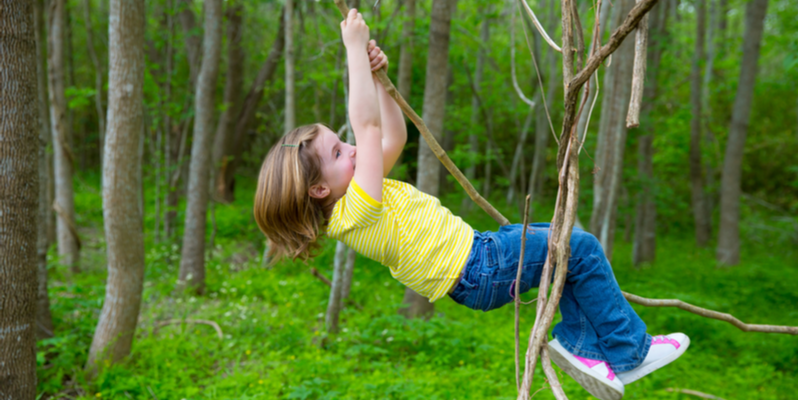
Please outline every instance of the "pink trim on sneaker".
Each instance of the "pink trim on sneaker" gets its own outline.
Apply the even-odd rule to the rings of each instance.
[[[652,340],[651,345],[662,344],[671,344],[676,348],[674,349],[679,349],[681,344],[677,341],[673,339],[666,336],[660,335],[652,337]]]
[[[608,372],[607,379],[614,381],[615,375],[613,371],[608,363],[604,361],[588,359],[576,355],[572,355],[590,369],[599,364],[602,363],[606,365]]]

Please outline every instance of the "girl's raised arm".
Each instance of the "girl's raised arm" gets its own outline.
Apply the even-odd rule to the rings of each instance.
[[[357,184],[370,196],[378,202],[382,202],[383,158],[381,124],[381,117],[376,88],[372,80],[369,58],[366,51],[369,38],[369,30],[361,15],[355,9],[351,9],[345,21],[341,24],[343,41],[347,50],[349,82],[349,117],[355,136],[357,147],[354,178]]]

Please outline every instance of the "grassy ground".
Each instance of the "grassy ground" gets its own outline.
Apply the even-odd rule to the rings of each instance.
[[[261,239],[250,213],[252,190],[241,190],[235,205],[217,206],[217,245],[206,265],[208,290],[206,297],[173,296],[180,253],[176,245],[154,245],[151,238],[152,219],[147,219],[146,274],[143,305],[131,356],[120,364],[107,367],[96,380],[87,383],[81,371],[102,304],[106,274],[101,205],[96,179],[85,177],[88,183],[80,182],[76,201],[85,244],[82,255],[83,273],[72,276],[54,260],[50,272],[50,295],[57,337],[39,343],[39,391],[46,397],[165,399],[456,399],[515,398],[514,359],[514,311],[512,305],[487,313],[467,309],[446,298],[436,303],[436,315],[429,321],[407,320],[397,315],[404,287],[392,279],[386,268],[361,257],[357,258],[351,299],[363,308],[348,307],[342,312],[342,333],[327,337],[323,328],[329,288],[307,272],[313,265],[330,277],[334,244],[328,240],[320,257],[308,264],[283,262],[272,269],[260,269]],[[630,262],[631,244],[617,241],[612,264],[621,289],[646,297],[681,299],[692,304],[729,313],[748,323],[797,325],[797,246],[791,242],[747,242],[743,248],[741,265],[727,269],[715,269],[713,249],[695,249],[692,235],[659,237],[657,263],[635,270]],[[669,388],[691,389],[729,399],[797,399],[798,341],[796,336],[742,332],[731,325],[671,308],[654,309],[633,305],[654,335],[682,331],[692,338],[691,348],[676,362],[626,387],[626,398],[657,399],[696,399],[665,390]],[[221,340],[208,325],[168,325],[155,330],[156,322],[176,318],[207,319],[219,323],[225,335]],[[570,399],[592,398],[567,376],[561,373],[561,380]],[[522,310],[523,351],[536,313],[532,305]],[[493,221],[476,211],[464,216],[477,230],[491,229]],[[552,202],[545,202],[535,220],[548,220]],[[540,369],[535,378],[535,387],[547,387]],[[460,198],[444,198],[446,205],[459,205]],[[535,398],[552,398],[552,394],[545,388]],[[518,219],[512,209],[505,210],[507,216]],[[522,297],[534,298],[535,290]]]

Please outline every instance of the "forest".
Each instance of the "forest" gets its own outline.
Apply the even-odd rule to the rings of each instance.
[[[548,334],[561,318],[558,305],[573,224],[597,237],[621,290],[652,335],[684,332],[693,344],[676,362],[624,387],[627,399],[796,399],[798,395],[798,6],[791,0],[346,0],[346,6],[358,9],[388,61],[388,69],[374,72],[406,114],[407,143],[388,177],[418,187],[480,233],[524,222],[552,222],[552,290],[533,288],[511,305],[487,313],[464,308],[447,296],[433,303],[395,279],[388,268],[323,235],[315,258],[270,258],[269,245],[253,214],[261,164],[272,147],[294,128],[319,123],[354,145],[348,60],[341,30],[343,0],[0,0],[0,113],[0,399],[467,399],[592,398],[582,386],[546,359]]]

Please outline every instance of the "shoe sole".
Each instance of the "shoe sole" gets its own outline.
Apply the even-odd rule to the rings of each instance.
[[[646,366],[632,374],[625,372],[617,374],[617,377],[626,385],[640,379],[656,370],[661,368],[674,361],[682,355],[688,348],[690,344],[690,340],[688,336],[686,336],[686,342],[682,343],[679,349],[668,356]]]
[[[611,386],[592,376],[589,368],[581,364],[577,365],[573,364],[571,360],[564,357],[559,350],[554,348],[552,344],[548,344],[548,348],[550,357],[555,364],[576,381],[586,390],[592,395],[602,400],[620,400],[623,396],[625,392],[619,392]],[[580,363],[576,359],[575,363]]]

